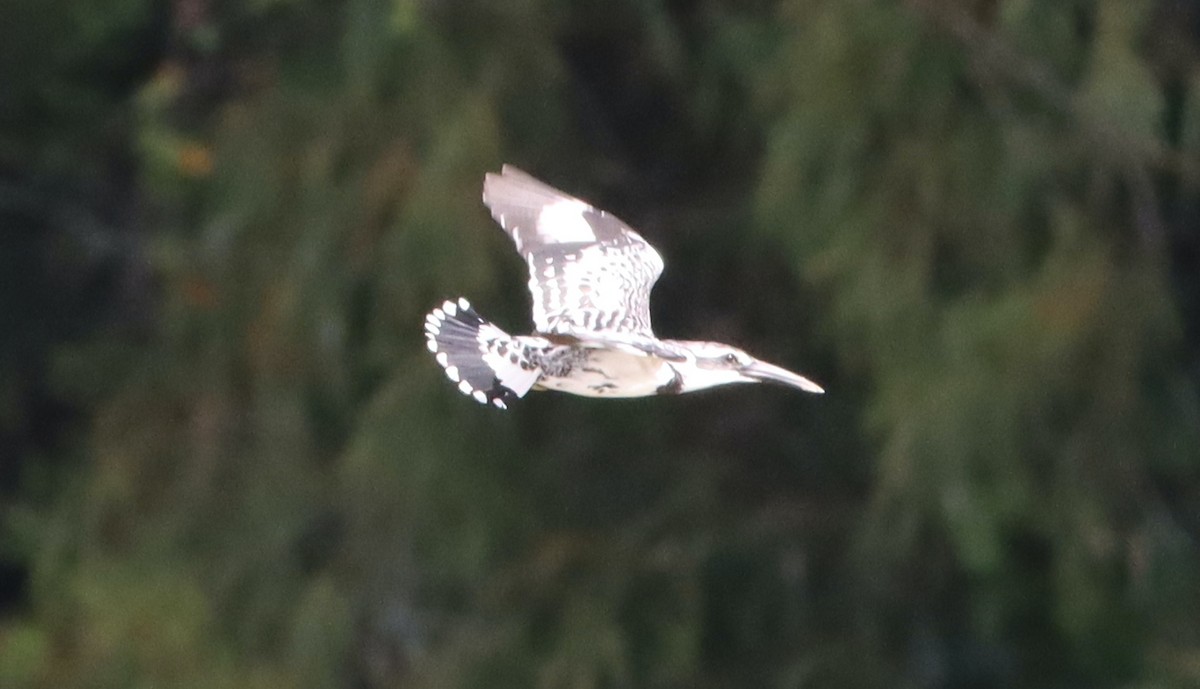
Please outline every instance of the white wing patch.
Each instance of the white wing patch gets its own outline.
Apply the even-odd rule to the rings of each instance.
[[[507,164],[499,174],[489,173],[485,178],[483,199],[528,264],[534,326],[539,332],[561,334],[625,333],[652,339],[649,304],[650,293],[663,268],[662,258],[642,237],[619,219],[562,192]]]
[[[537,217],[537,234],[544,237],[552,237],[555,243],[584,243],[596,241],[596,236],[591,226],[584,217],[584,212],[592,209],[589,205],[581,201],[573,199],[564,199],[543,207]]]

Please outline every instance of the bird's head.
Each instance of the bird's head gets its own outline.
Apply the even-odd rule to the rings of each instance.
[[[822,387],[805,377],[782,368],[757,359],[738,348],[718,342],[682,342],[690,356],[686,363],[672,364],[682,379],[682,392],[735,383],[775,382],[816,394],[825,392]]]

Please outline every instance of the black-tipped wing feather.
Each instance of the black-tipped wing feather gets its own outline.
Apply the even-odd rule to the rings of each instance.
[[[540,370],[518,354],[522,346],[506,333],[478,315],[465,298],[454,301],[447,301],[427,315],[425,327],[427,346],[452,382],[458,386],[459,390],[482,404],[489,404],[502,409],[509,403],[526,394],[540,376]]]
[[[508,232],[529,269],[535,329],[543,333],[576,335],[597,332],[616,332],[653,338],[649,307],[650,292],[664,265],[657,251],[621,220],[560,191],[507,164],[500,173],[486,174],[483,199],[498,223]]]

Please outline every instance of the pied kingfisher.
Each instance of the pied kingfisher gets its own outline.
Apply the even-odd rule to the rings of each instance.
[[[664,266],[660,255],[638,233],[617,218],[540,181],[513,166],[505,165],[500,173],[486,174],[482,198],[497,222],[508,232],[529,269],[535,335],[514,337],[479,316],[465,298],[447,301],[426,316],[427,347],[460,391],[479,402],[503,409],[532,389],[553,390],[590,397],[634,397],[688,392],[725,384],[774,381],[814,393],[825,392],[819,385],[800,375],[756,359],[737,348],[722,343],[657,339],[650,328],[649,295]]]

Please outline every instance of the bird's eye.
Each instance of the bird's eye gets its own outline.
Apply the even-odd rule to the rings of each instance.
[[[727,363],[732,364],[738,364],[739,360],[736,354],[732,353],[728,353],[730,354],[726,354],[724,358]]]

